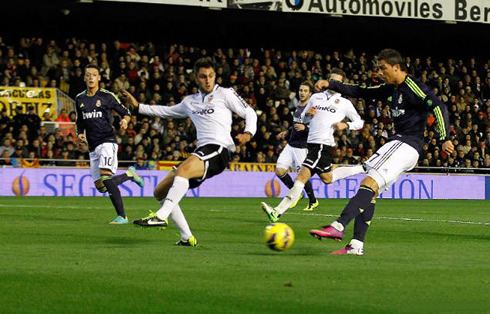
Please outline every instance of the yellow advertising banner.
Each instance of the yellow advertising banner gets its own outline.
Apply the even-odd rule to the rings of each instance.
[[[49,112],[53,116],[57,116],[57,103],[56,88],[42,88],[14,87],[4,86],[0,88],[0,110],[6,109],[9,116],[14,116],[17,107],[20,107],[22,113],[27,113],[29,105],[33,107],[35,111],[41,118],[45,112]]]

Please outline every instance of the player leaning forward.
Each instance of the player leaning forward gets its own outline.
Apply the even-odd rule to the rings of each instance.
[[[143,181],[136,173],[132,167],[125,173],[117,176],[113,176],[118,167],[118,160],[117,156],[118,146],[114,134],[114,130],[112,126],[112,110],[116,111],[119,115],[123,117],[120,122],[120,128],[126,129],[130,118],[130,112],[119,100],[114,94],[104,89],[99,88],[99,84],[101,77],[99,69],[96,65],[89,64],[85,68],[84,80],[86,84],[86,90],[77,95],[75,100],[77,117],[76,122],[76,128],[78,140],[82,142],[87,141],[89,146],[90,166],[90,171],[96,187],[99,192],[103,193],[108,192],[114,207],[117,213],[117,217],[110,224],[127,224],[128,220],[125,214],[123,203],[118,186],[128,180],[132,180],[141,187],[144,185]]]
[[[346,206],[338,219],[329,225],[319,230],[311,230],[310,234],[320,239],[327,238],[338,240],[342,239],[344,235],[344,229],[351,220],[355,218],[354,229],[354,237],[346,247],[331,254],[346,254],[363,255],[364,238],[374,213],[375,199],[377,195],[387,189],[402,175],[413,168],[417,163],[424,139],[424,134],[428,113],[432,112],[436,119],[443,150],[450,155],[453,151],[454,147],[449,137],[449,123],[447,110],[444,104],[431,92],[427,86],[407,74],[400,53],[392,49],[383,49],[377,57],[380,76],[384,84],[368,88],[363,88],[332,81],[317,81],[317,88],[327,88],[340,92],[344,95],[369,99],[379,99],[387,102],[390,106],[397,134],[389,139],[387,143],[378,149],[365,164],[367,171],[367,176],[361,183],[359,190]]]
[[[175,244],[186,246],[197,246],[197,241],[190,229],[181,209],[179,203],[189,188],[194,188],[202,184],[205,180],[223,172],[230,160],[230,152],[235,151],[235,145],[230,134],[232,126],[232,114],[236,113],[247,121],[244,132],[237,136],[238,143],[243,144],[251,140],[256,131],[257,125],[257,116],[254,110],[231,88],[222,88],[215,83],[216,75],[213,62],[208,58],[203,58],[196,61],[194,71],[199,89],[198,93],[186,97],[178,104],[171,107],[139,104],[134,97],[127,92],[123,93],[131,100],[134,107],[138,108],[138,113],[144,115],[167,118],[183,118],[190,117],[196,127],[197,133],[198,147],[177,169],[170,172],[156,187],[154,193],[156,198],[162,205],[159,211],[139,220],[135,220],[134,224],[144,227],[165,227],[169,216],[180,232],[182,238]]]

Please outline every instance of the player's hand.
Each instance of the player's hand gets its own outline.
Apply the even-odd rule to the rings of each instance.
[[[79,134],[78,136],[78,140],[80,143],[85,142],[86,142],[86,138],[85,134]]]
[[[137,109],[138,109],[139,105],[139,103],[132,94],[125,90],[122,91],[122,92],[124,96],[128,99],[130,105]]]
[[[236,138],[239,142],[240,145],[242,145],[248,142],[252,139],[252,135],[249,133],[241,133],[236,136]]]
[[[324,90],[328,88],[329,86],[329,82],[326,80],[318,80],[315,84],[315,91],[319,92]]]
[[[121,119],[120,124],[120,129],[124,129],[123,130],[127,129],[128,125],[128,123],[126,119]]]
[[[337,123],[333,123],[332,125],[336,130],[340,130],[341,131],[348,128],[348,124],[344,122],[335,122]]]
[[[311,107],[307,112],[306,114],[313,117],[317,114],[317,110],[316,107]]]
[[[278,136],[279,139],[283,139],[287,136],[288,132],[289,131],[283,131],[279,133]]]
[[[452,154],[454,151],[454,147],[453,143],[449,140],[447,141],[442,144],[442,147],[443,151],[449,154]]]
[[[294,123],[294,128],[295,130],[301,132],[299,131],[304,131],[306,128],[307,127],[303,124],[299,123],[295,124]]]

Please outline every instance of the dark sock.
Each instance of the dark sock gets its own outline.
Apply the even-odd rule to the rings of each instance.
[[[354,236],[353,238],[362,242],[364,242],[364,239],[374,214],[376,200],[372,200],[369,206],[365,209],[363,213],[359,215],[355,218],[354,229]]]
[[[305,190],[307,195],[308,195],[309,200],[309,204],[313,204],[317,201],[315,196],[314,193],[311,182],[309,181],[307,181],[305,185],[304,190]]]
[[[119,189],[112,179],[103,180],[108,192],[111,200],[116,211],[118,216],[125,217],[123,202]]]
[[[115,176],[113,176],[111,180],[113,181],[116,186],[118,186],[123,183],[131,179],[132,178],[128,177],[126,173],[123,174]]]
[[[337,222],[341,223],[345,228],[349,222],[356,217],[361,213],[360,209],[366,210],[370,205],[372,199],[375,193],[372,189],[366,186],[360,186],[359,190],[353,198],[352,198],[344,209],[340,216],[337,220]]]
[[[285,173],[285,175],[281,177],[278,176],[278,177],[290,190],[293,187],[294,183],[292,179],[288,173]]]

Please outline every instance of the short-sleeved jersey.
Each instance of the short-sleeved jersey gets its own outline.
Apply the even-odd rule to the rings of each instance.
[[[116,143],[116,141],[112,124],[112,110],[115,110],[120,116],[131,116],[130,111],[122,104],[116,95],[104,89],[100,89],[92,96],[87,96],[87,90],[77,95],[75,100],[77,117],[76,123],[77,135],[85,132],[90,151],[94,151],[97,146],[103,143]]]
[[[246,124],[244,132],[248,132],[254,135],[257,128],[257,116],[254,110],[231,88],[224,88],[216,85],[212,92],[205,94],[200,92],[192,95],[186,96],[179,104],[170,107],[164,106],[139,104],[139,113],[150,116],[181,118],[190,117],[196,127],[198,144],[199,147],[209,144],[217,144],[222,146],[233,152],[235,151],[235,145],[231,136],[232,118],[232,112],[237,113],[240,117],[245,118]]]
[[[332,124],[343,121],[346,117],[352,122],[347,122],[350,130],[358,130],[362,128],[365,122],[360,117],[350,100],[345,98],[339,93],[333,93],[327,90],[328,91],[313,94],[302,114],[303,121],[308,122],[310,127],[308,138],[307,140],[308,144],[322,144],[334,147],[336,145],[334,137],[334,128]],[[306,114],[311,107],[315,107],[317,111],[316,116],[310,117]]]
[[[396,134],[388,140],[399,140],[408,144],[414,148],[420,153],[423,145],[424,132],[426,125],[429,111],[433,113],[436,119],[441,141],[449,140],[449,120],[446,106],[432,93],[426,85],[407,75],[403,83],[397,86],[384,84],[373,87],[364,88],[354,85],[348,85],[333,81],[329,81],[329,88],[351,97],[359,97],[369,99],[378,99],[387,102],[390,106]]]
[[[293,124],[303,124],[307,127],[302,131],[297,131],[293,126],[288,129],[289,133],[288,144],[295,148],[307,148],[307,141],[309,129],[308,125],[302,120],[301,116],[306,106],[298,106],[295,111],[293,115]]]

